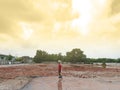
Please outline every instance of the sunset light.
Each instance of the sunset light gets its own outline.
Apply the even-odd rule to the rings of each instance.
[[[0,34],[0,53],[7,54],[11,53],[15,55],[16,51],[19,52],[18,56],[25,55],[34,56],[36,50],[40,49],[45,50],[51,53],[58,53],[60,52],[64,54],[68,51],[74,48],[79,48],[83,50],[88,57],[103,57],[118,58],[120,55],[119,56],[120,50],[120,16],[120,0],[26,0],[28,1],[22,0],[10,0],[8,3],[8,0],[0,0]]]

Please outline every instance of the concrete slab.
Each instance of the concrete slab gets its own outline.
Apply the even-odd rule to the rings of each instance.
[[[85,78],[87,79],[83,78],[69,77],[64,77],[63,79],[59,79],[56,77],[40,77],[33,79],[31,82],[22,89],[20,90],[120,90],[120,77],[104,78]]]

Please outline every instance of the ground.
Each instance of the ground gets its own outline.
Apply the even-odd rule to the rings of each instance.
[[[117,77],[116,79],[116,77],[112,78],[100,78],[102,77],[96,78],[86,78],[70,77],[66,77],[66,75],[63,79],[59,79],[56,77],[39,77],[35,78],[28,84],[23,88],[20,90],[120,90],[120,78]]]
[[[52,80],[56,80],[58,75],[57,68],[57,64],[28,64],[26,65],[16,65],[0,66],[0,90],[18,90],[23,87],[29,82],[34,79],[38,78],[40,80],[44,78],[44,77],[46,78],[45,80],[50,77],[55,78]],[[63,78],[64,83],[62,84],[67,84],[64,82],[68,82],[71,78],[71,77],[73,78],[72,80],[76,81],[76,77],[78,81],[79,79],[78,83],[86,83],[86,85],[88,81],[95,83],[96,79],[100,82],[101,80],[107,82],[114,82],[112,81],[119,82],[120,74],[120,67],[115,67],[115,68],[110,66],[106,68],[104,68],[100,66],[96,65],[91,65],[77,64],[63,64],[62,72]],[[25,90],[31,90],[29,89],[22,89]],[[115,81],[116,80],[116,77],[118,81]],[[118,89],[112,88],[116,90]],[[74,90],[78,90],[80,89],[76,89]],[[45,90],[47,90],[48,89],[43,89]],[[42,89],[38,89],[41,90],[43,90]],[[110,79],[105,79],[108,78]],[[92,79],[93,81],[90,80]],[[62,89],[65,90],[67,89]],[[83,81],[85,82],[82,82]]]

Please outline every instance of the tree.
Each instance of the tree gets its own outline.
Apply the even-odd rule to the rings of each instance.
[[[120,63],[120,58],[118,58],[117,61],[117,63]]]
[[[59,53],[58,56],[58,60],[62,60],[63,62],[63,57],[61,53]]]
[[[106,68],[106,62],[103,62],[102,65],[103,68]]]
[[[77,48],[76,48],[71,51],[66,53],[66,59],[71,62],[73,63],[80,62],[84,62],[86,58],[86,56],[87,55],[83,54],[83,51]]]
[[[44,61],[47,61],[48,53],[44,51],[40,50],[37,50],[36,54],[33,60],[35,61],[33,62],[40,63]]]
[[[12,60],[13,56],[12,55],[8,55],[7,60],[10,61]]]
[[[17,61],[22,63],[22,57],[17,57],[16,60]]]

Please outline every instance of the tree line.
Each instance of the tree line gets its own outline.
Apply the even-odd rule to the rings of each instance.
[[[96,59],[92,58],[87,58],[87,57],[81,49],[77,48],[73,49],[71,51],[67,52],[66,51],[66,55],[62,55],[61,53],[55,54],[50,54],[45,51],[41,50],[37,50],[36,53],[36,54],[33,59],[33,60],[35,63],[50,62],[58,62],[56,61],[61,60],[63,62],[78,63],[85,63],[89,64],[96,63],[120,63],[120,58],[116,59],[106,58],[100,58]]]

